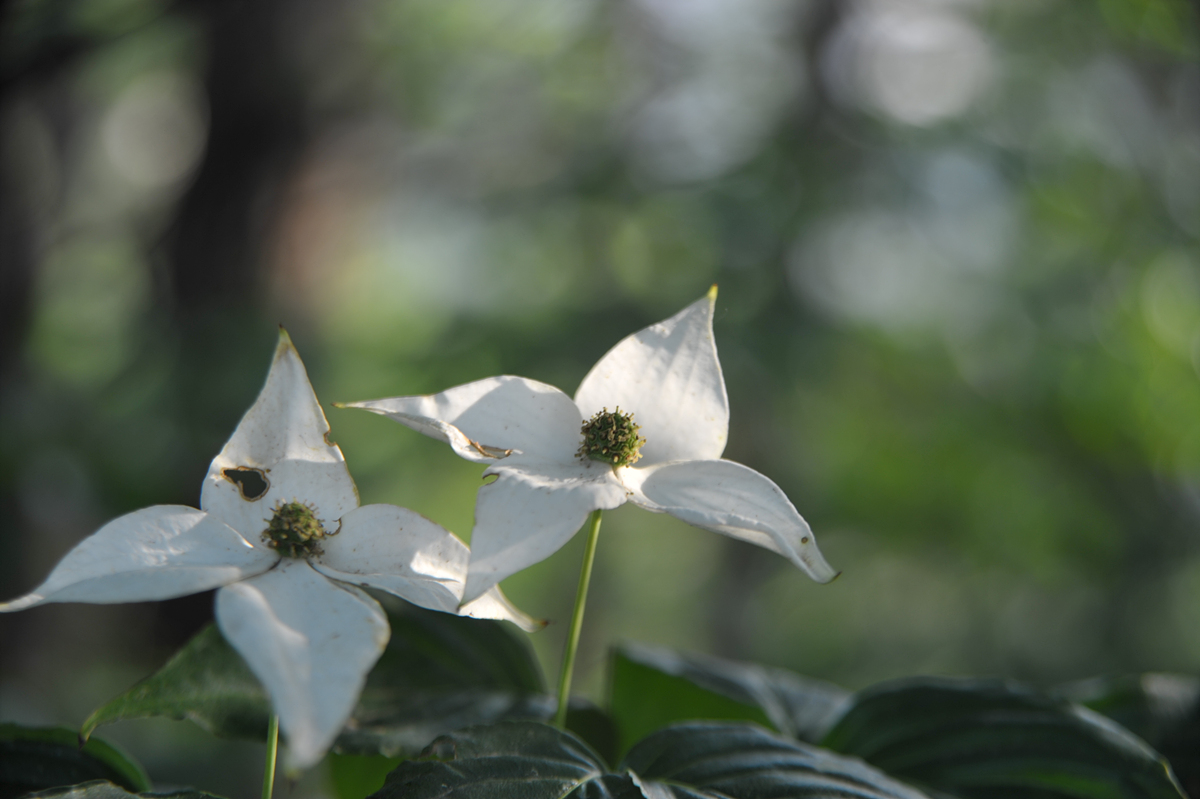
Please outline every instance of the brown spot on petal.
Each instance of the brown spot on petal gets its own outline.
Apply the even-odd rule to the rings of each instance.
[[[250,501],[255,501],[263,497],[271,486],[264,470],[251,467],[241,467],[239,468],[230,468],[222,470],[222,476],[229,481],[237,486],[243,499]]]
[[[468,439],[471,446],[483,456],[493,458],[503,458],[508,456],[512,453],[512,449],[502,449],[488,446],[472,440]]]

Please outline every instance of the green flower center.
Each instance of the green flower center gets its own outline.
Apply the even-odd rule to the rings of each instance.
[[[322,524],[317,518],[312,508],[305,504],[294,501],[287,503],[278,502],[274,510],[274,515],[262,535],[263,542],[284,556],[294,558],[314,556],[323,554],[319,541],[327,535]]]
[[[582,425],[583,441],[578,451],[579,456],[610,463],[614,466],[628,466],[636,462],[641,456],[640,449],[647,441],[636,434],[641,427],[632,421],[633,413],[622,413],[618,407],[611,413],[605,408]]]

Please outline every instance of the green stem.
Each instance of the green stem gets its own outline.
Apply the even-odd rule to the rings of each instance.
[[[278,744],[278,731],[279,721],[278,716],[273,714],[270,718],[267,736],[267,748],[264,769],[262,792],[262,799],[271,799],[272,795],[275,775]]]
[[[559,682],[557,710],[554,723],[560,730],[565,727],[573,669],[581,631],[581,627],[595,554],[602,514],[602,510],[595,510],[590,515],[587,541],[577,591],[574,610],[563,657]]]

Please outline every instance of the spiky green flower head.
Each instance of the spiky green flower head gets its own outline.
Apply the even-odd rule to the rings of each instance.
[[[640,449],[647,441],[636,434],[641,427],[633,422],[633,413],[622,413],[618,407],[611,413],[605,408],[582,425],[583,441],[578,452],[579,456],[610,463],[614,466],[629,466],[641,458]]]
[[[274,510],[274,514],[262,536],[264,542],[283,556],[293,558],[316,556],[323,553],[319,541],[328,534],[310,506],[294,501],[287,503],[279,501]]]

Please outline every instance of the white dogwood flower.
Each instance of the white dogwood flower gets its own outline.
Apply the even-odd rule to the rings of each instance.
[[[3,613],[54,602],[117,603],[162,600],[217,588],[215,613],[221,632],[264,685],[287,739],[292,766],[303,769],[321,760],[353,710],[367,674],[384,650],[391,631],[381,605],[356,586],[380,589],[427,608],[455,613],[461,604],[470,551],[455,535],[413,511],[390,505],[359,506],[358,495],[339,448],[328,439],[329,428],[296,350],[283,331],[264,388],[210,467],[201,491],[201,510],[183,506],[152,506],[114,519],[69,552],[36,590],[0,606]],[[462,607],[463,615],[509,619],[530,630],[538,627],[496,591]]]
[[[628,501],[651,511],[668,513],[691,524],[765,547],[782,555],[821,583],[837,576],[821,555],[808,525],[775,482],[748,467],[721,458],[728,433],[728,401],[712,332],[715,285],[708,295],[668,319],[619,341],[586,375],[573,400],[553,386],[521,377],[499,376],[462,385],[435,395],[391,398],[347,405],[376,412],[432,437],[447,441],[461,457],[489,465],[484,474],[498,477],[479,490],[465,600],[480,596],[506,577],[550,556],[572,537],[592,510],[614,508]]]

